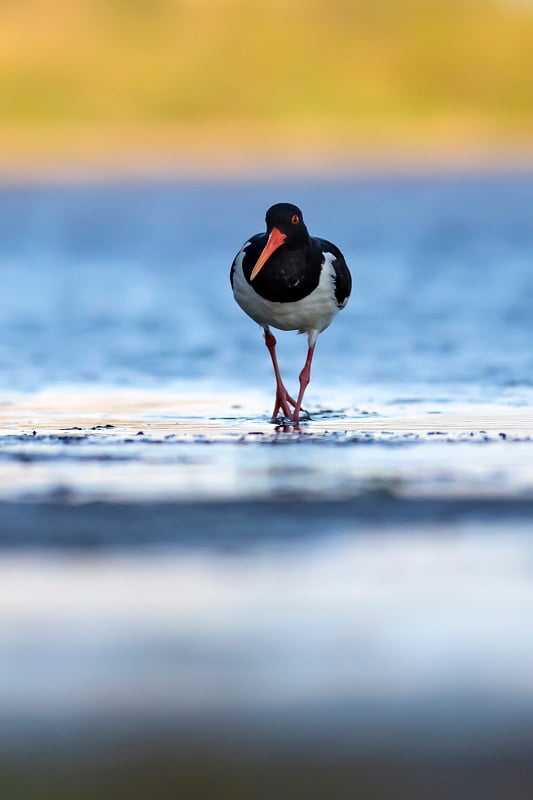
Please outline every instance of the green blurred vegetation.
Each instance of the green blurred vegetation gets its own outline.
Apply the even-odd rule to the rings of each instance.
[[[404,128],[407,136],[453,133],[471,138],[533,138],[533,3],[525,0],[237,0],[0,0],[0,129],[35,135],[82,128],[137,130],[201,130],[207,138],[217,134],[217,125],[231,123],[231,136],[248,125],[274,130],[288,126],[297,136],[332,136],[348,142],[367,131],[394,139]]]

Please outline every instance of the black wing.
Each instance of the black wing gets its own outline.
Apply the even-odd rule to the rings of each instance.
[[[338,247],[327,240],[315,237],[319,244],[323,252],[329,252],[334,256],[333,267],[335,271],[335,295],[337,303],[341,308],[345,305],[350,295],[352,286],[352,281],[350,272],[344,257]]]
[[[252,250],[255,257],[249,268],[248,272],[251,273],[253,266],[256,262],[263,248],[267,238],[266,234],[262,233],[263,234],[257,234],[249,238],[243,247],[239,250],[232,263],[230,271],[230,282],[233,289],[235,267],[236,261],[243,251],[245,251],[245,258],[243,261],[243,272],[244,270],[244,260],[246,260]]]

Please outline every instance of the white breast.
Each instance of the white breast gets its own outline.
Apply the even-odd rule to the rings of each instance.
[[[335,257],[330,253],[325,253],[319,283],[315,290],[303,299],[293,302],[283,303],[266,300],[256,293],[252,287],[245,279],[242,268],[247,242],[235,260],[235,266],[233,288],[235,299],[242,309],[256,322],[263,327],[270,326],[282,330],[297,330],[301,333],[320,332],[327,328],[339,310],[335,295],[335,275],[333,264]],[[268,270],[268,262],[264,268]]]

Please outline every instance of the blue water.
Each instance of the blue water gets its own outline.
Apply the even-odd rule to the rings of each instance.
[[[354,275],[354,292],[349,306],[320,338],[312,385],[319,395],[332,386],[348,388],[355,393],[381,388],[392,397],[415,398],[426,392],[442,399],[527,397],[533,382],[533,174],[500,176],[464,175],[350,179],[342,181],[136,183],[77,185],[3,186],[0,191],[0,387],[25,391],[62,383],[150,386],[207,382],[216,389],[249,385],[271,393],[270,363],[258,329],[234,303],[227,275],[235,253],[248,236],[263,229],[264,210],[273,202],[287,200],[300,204],[311,232],[334,240],[344,252]],[[295,378],[305,357],[305,341],[293,334],[280,335],[280,359],[283,371]]]

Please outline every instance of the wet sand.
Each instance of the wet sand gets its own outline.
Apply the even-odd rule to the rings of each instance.
[[[317,500],[347,499],[376,493],[405,499],[480,500],[503,499],[520,501],[531,499],[533,483],[533,413],[532,408],[473,404],[421,404],[397,403],[392,407],[374,402],[362,408],[346,407],[333,410],[310,406],[312,420],[302,423],[299,431],[270,424],[263,397],[250,396],[236,404],[232,395],[195,395],[131,391],[95,392],[86,395],[67,390],[5,397],[0,408],[0,501],[62,499],[66,502],[220,502],[275,501],[283,499]]]
[[[191,436],[207,434],[227,434],[272,433],[275,427],[270,423],[265,405],[266,398],[259,394],[246,396],[243,403],[241,391],[223,394],[219,392],[200,394],[115,389],[83,392],[67,387],[33,394],[4,394],[0,407],[0,431],[1,435],[29,433],[37,426],[40,432],[80,431],[95,430],[95,426],[112,425],[115,429],[98,428],[98,435],[137,432],[145,427],[150,435],[166,435],[170,433]],[[363,409],[347,408],[331,410],[310,406],[311,421],[301,427],[303,432],[312,434],[369,432],[434,433],[436,429],[451,436],[463,433],[508,433],[516,436],[533,437],[533,409],[526,405],[508,406],[476,403],[448,404],[450,411],[444,411],[441,403],[422,402],[415,405],[403,404],[400,399],[391,407],[377,402]]]

